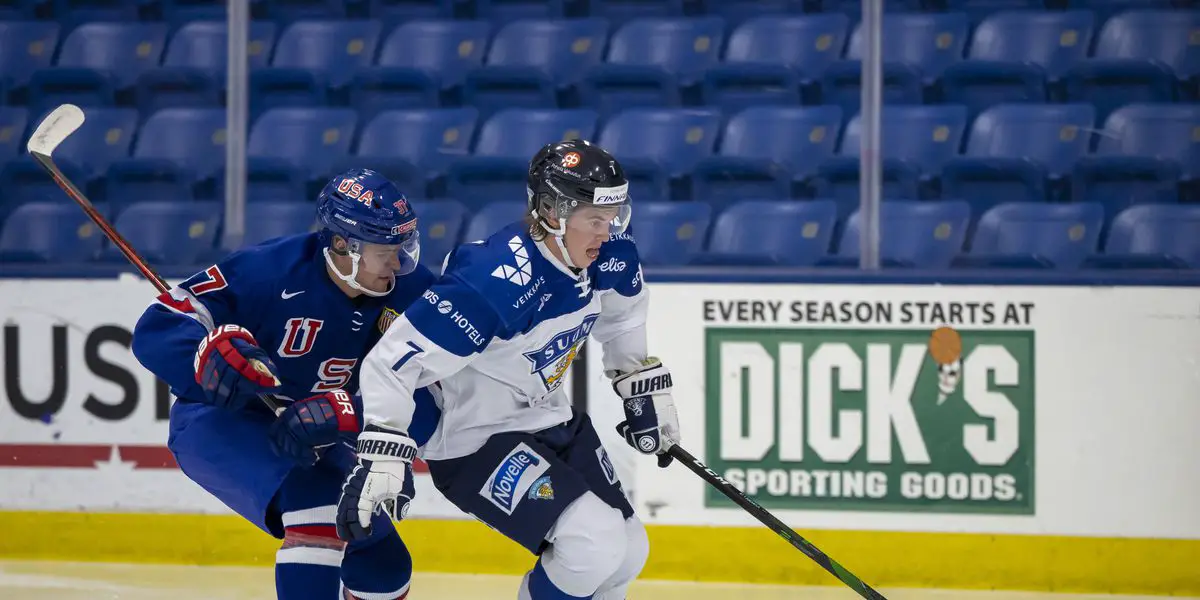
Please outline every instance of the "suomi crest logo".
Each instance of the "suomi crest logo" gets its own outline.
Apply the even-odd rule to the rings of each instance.
[[[561,385],[563,376],[577,355],[579,349],[586,340],[599,314],[590,314],[576,327],[558,333],[539,349],[523,354],[532,363],[531,374],[539,374],[548,391],[553,391]]]

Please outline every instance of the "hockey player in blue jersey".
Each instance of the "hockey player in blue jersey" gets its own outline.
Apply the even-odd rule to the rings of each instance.
[[[239,251],[161,295],[142,315],[133,335],[133,351],[141,363],[170,385],[177,398],[170,412],[169,446],[185,474],[240,515],[283,542],[276,556],[276,586],[279,599],[330,600],[349,598],[389,600],[407,596],[412,565],[411,557],[387,515],[375,515],[372,535],[345,545],[336,535],[334,511],[345,476],[355,463],[352,442],[362,427],[360,402],[349,395],[356,387],[360,360],[396,316],[423,293],[435,277],[420,265],[416,213],[395,185],[374,171],[356,168],[332,179],[319,195],[317,207],[318,232],[284,237]],[[257,397],[267,392],[292,403],[276,418]]]
[[[671,462],[665,452],[680,439],[670,374],[660,361],[648,356],[645,327],[648,302],[635,243],[625,231],[631,212],[628,183],[618,162],[606,151],[585,141],[575,140],[547,145],[534,157],[528,173],[528,217],[479,242],[460,246],[448,257],[441,279],[403,313],[364,360],[361,385],[366,426],[358,441],[359,465],[348,478],[337,511],[338,530],[343,539],[358,540],[374,535],[374,510],[404,490],[411,478],[411,460],[420,441],[412,439],[430,400],[413,393],[437,380],[441,385],[441,420],[422,452],[434,483],[449,501],[539,556],[520,584],[519,600],[623,599],[650,553],[645,529],[624,494],[613,466],[587,415],[574,410],[561,388],[565,373],[590,335],[603,345],[605,368],[624,403],[625,419],[617,429],[638,452],[659,456],[660,467]]]

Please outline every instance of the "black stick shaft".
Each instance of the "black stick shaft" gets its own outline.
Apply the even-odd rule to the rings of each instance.
[[[885,597],[809,542],[768,511],[759,505],[678,445],[674,445],[667,451],[670,455],[699,476],[777,534],[786,540],[827,571],[856,592],[863,598],[870,600],[886,600]]]
[[[35,152],[30,152],[42,168],[47,171],[55,182],[70,198],[76,202],[109,239],[160,293],[167,292],[170,288],[166,281],[138,254],[128,242],[95,208],[88,198],[68,179],[60,171],[49,156]],[[283,410],[283,404],[274,396],[262,393],[259,397],[272,412],[277,414]]]

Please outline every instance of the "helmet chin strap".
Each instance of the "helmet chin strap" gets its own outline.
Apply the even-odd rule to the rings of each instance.
[[[531,213],[545,230],[552,235],[556,244],[561,252],[563,261],[569,268],[577,270],[582,270],[582,268],[576,265],[573,261],[566,246],[563,241],[565,234],[565,223],[560,223],[558,228],[550,227],[547,221],[539,216],[536,210]]]
[[[347,255],[351,258],[352,266],[349,274],[343,274],[335,264],[332,258],[330,247],[325,247],[323,251],[326,262],[331,271],[341,280],[346,283],[349,287],[369,296],[376,297],[382,297],[387,295],[394,289],[396,282],[394,274],[390,279],[389,287],[383,292],[374,291],[364,287],[356,281],[359,263],[361,255],[355,252],[347,252],[343,255]]]

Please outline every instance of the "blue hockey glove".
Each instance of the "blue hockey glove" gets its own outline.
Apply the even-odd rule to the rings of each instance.
[[[403,520],[415,493],[412,470],[412,463],[417,453],[417,446],[413,439],[402,432],[368,424],[358,438],[357,450],[359,463],[345,480],[337,507],[336,527],[339,538],[348,542],[366,539],[371,533],[371,520],[376,513],[384,513],[394,520]]]
[[[195,355],[194,366],[196,382],[202,387],[209,403],[233,410],[239,410],[256,399],[259,394],[277,391],[281,385],[275,367],[264,350],[259,347],[250,332],[238,325],[223,325],[218,327],[201,340]]]
[[[320,450],[336,443],[345,436],[356,436],[360,429],[360,419],[350,396],[342,390],[338,389],[295,402],[287,407],[271,425],[269,433],[273,448],[278,455],[293,459],[298,465],[309,466],[314,464],[320,456]]]
[[[670,373],[657,358],[647,358],[638,370],[619,374],[613,380],[614,391],[623,399],[625,420],[617,425],[617,430],[628,444],[643,454],[658,455],[659,467],[667,467],[673,459],[666,452],[681,439],[677,413],[671,394],[673,385]]]

